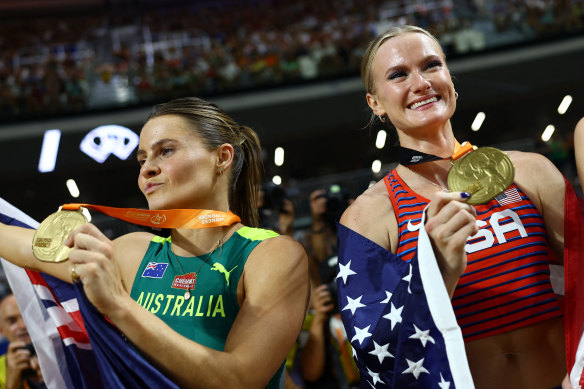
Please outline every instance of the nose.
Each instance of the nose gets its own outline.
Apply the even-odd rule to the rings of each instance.
[[[411,73],[412,86],[412,90],[414,93],[418,93],[423,92],[430,88],[431,84],[429,80],[421,73],[421,72],[418,71]]]
[[[140,169],[140,175],[145,178],[149,178],[157,175],[160,171],[159,167],[154,161],[149,158],[147,158],[144,162]]]

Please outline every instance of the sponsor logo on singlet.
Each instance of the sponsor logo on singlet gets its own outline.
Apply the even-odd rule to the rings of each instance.
[[[226,284],[229,286],[230,283],[229,278],[231,273],[234,269],[238,267],[239,266],[236,266],[232,269],[229,271],[227,271],[223,265],[221,263],[215,262],[211,268],[210,270],[218,271],[224,275],[226,280]]]
[[[195,284],[197,275],[193,271],[193,273],[184,274],[184,275],[176,275],[171,286],[173,288],[183,289],[186,290],[190,290],[194,289]]]

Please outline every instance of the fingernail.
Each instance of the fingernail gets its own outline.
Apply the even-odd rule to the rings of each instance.
[[[466,199],[468,199],[471,195],[470,193],[466,192],[461,192],[460,194],[461,198]]]

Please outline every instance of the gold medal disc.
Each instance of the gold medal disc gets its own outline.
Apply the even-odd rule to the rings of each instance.
[[[472,195],[467,201],[470,205],[483,204],[488,202],[503,192],[510,186],[513,181],[515,172],[513,164],[507,154],[500,150],[492,147],[482,147],[471,152],[455,161],[449,172],[447,180],[448,187],[451,192],[467,192]]]
[[[72,231],[87,222],[87,218],[82,213],[80,208],[78,211],[60,210],[48,216],[40,225],[33,238],[33,253],[38,260],[46,262],[62,262],[67,260],[70,248],[63,245],[64,241]]]

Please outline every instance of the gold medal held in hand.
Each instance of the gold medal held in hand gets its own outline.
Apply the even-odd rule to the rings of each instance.
[[[70,248],[63,245],[64,241],[73,230],[84,224],[88,221],[82,212],[82,208],[75,210],[63,210],[61,206],[58,211],[48,216],[40,225],[36,231],[33,238],[33,253],[38,260],[48,262],[62,262],[67,260]]]
[[[512,184],[514,177],[514,167],[510,159],[507,154],[500,150],[492,147],[481,147],[455,160],[449,172],[447,180],[448,187],[451,192],[469,192],[471,195],[467,202],[474,205],[479,204],[483,204],[488,202],[503,192]]]

